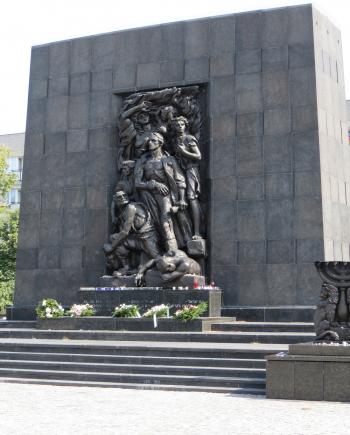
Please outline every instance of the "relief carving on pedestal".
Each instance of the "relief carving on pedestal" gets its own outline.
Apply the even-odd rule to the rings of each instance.
[[[153,271],[160,285],[178,280],[187,275],[198,276],[203,275],[203,267],[206,250],[204,221],[201,204],[201,190],[200,167],[202,157],[200,136],[201,128],[201,113],[199,103],[199,86],[190,86],[181,88],[176,87],[150,92],[140,92],[130,95],[124,100],[119,119],[119,144],[117,160],[118,180],[111,205],[112,231],[108,243],[104,245],[108,272],[115,277],[133,276],[135,285],[147,285],[147,276]]]

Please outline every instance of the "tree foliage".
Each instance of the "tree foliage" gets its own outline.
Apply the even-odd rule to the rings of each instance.
[[[0,145],[0,201],[3,202],[6,195],[11,189],[15,183],[17,179],[16,175],[8,172],[8,167],[6,159],[9,155],[9,151],[5,146]]]

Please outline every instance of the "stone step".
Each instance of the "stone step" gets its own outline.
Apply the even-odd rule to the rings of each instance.
[[[56,339],[90,340],[137,341],[159,341],[174,342],[178,341],[185,342],[239,343],[263,343],[288,344],[312,341],[315,337],[315,333],[301,332],[296,333],[292,332],[243,332],[239,331],[233,332],[211,332],[207,333],[195,332],[141,332],[97,331],[85,331],[59,330],[59,331],[28,329],[6,329],[0,329],[0,338],[17,338]]]
[[[31,328],[35,328],[37,323],[36,321],[9,321],[5,319],[1,320],[0,321],[0,328],[26,328],[24,329]]]
[[[218,344],[212,347],[212,343],[183,343],[163,342],[159,343],[151,342],[96,342],[61,340],[25,340],[18,340],[10,341],[6,340],[0,340],[0,350],[4,352],[21,352],[44,353],[48,354],[55,353],[64,354],[68,353],[73,354],[83,354],[87,356],[94,355],[134,357],[163,357],[172,358],[176,357],[181,358],[208,358],[221,359],[225,358],[248,359],[264,359],[265,355],[274,354],[285,351],[289,348],[285,345],[273,346],[257,344],[258,345],[236,345]]]
[[[87,387],[110,388],[136,389],[151,390],[175,391],[194,392],[201,392],[220,393],[246,395],[265,395],[265,389],[261,388],[239,387],[235,388],[229,387],[217,386],[213,387],[209,386],[198,386],[190,385],[192,386],[180,385],[153,384],[123,383],[103,382],[83,381],[61,380],[49,379],[25,378],[0,377],[0,382],[7,383],[36,384],[43,385],[66,386]]]
[[[49,352],[45,353],[39,352],[24,352],[0,351],[0,360],[15,360],[46,361],[52,361],[92,363],[114,364],[139,365],[153,365],[157,364],[161,365],[215,367],[229,367],[236,368],[240,367],[265,369],[265,359],[245,358],[217,358],[183,357],[146,356],[139,356],[101,355],[62,353],[57,353]]]
[[[50,361],[12,360],[0,360],[0,368],[22,369],[33,370],[31,369],[44,371],[47,370],[83,372],[90,372],[116,374],[125,373],[129,374],[160,375],[202,376],[221,377],[228,377],[261,378],[265,378],[265,369],[249,368],[217,367],[177,366],[161,365],[157,364],[151,365],[132,365],[118,364],[69,362],[65,361],[58,362]]]
[[[239,331],[250,332],[248,331],[261,332],[290,332],[294,333],[305,332],[313,334],[314,332],[314,323],[290,322],[248,322],[238,321],[236,322],[216,322],[211,325],[211,330],[220,332]]]
[[[69,371],[42,370],[11,368],[0,368],[0,377],[46,379],[84,381],[124,383],[151,384],[155,384],[195,386],[201,386],[243,388],[247,387],[252,388],[265,389],[265,379],[261,378],[234,377],[208,376],[189,376],[179,375],[145,374],[115,373],[105,373]]]

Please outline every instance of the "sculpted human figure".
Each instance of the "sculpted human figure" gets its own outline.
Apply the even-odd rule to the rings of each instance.
[[[201,270],[200,266],[196,261],[189,257],[182,250],[170,250],[162,256],[152,259],[139,267],[138,272],[135,278],[135,284],[139,286],[142,285],[145,272],[154,267],[161,273],[161,278],[164,283],[176,280],[187,274],[201,275]]]
[[[151,258],[157,258],[160,254],[158,239],[151,216],[143,204],[134,202],[130,202],[126,193],[122,191],[118,191],[114,196],[114,200],[117,206],[119,211],[117,223],[118,232],[114,233],[110,236],[110,243],[104,245],[104,251],[111,264],[111,253],[121,261],[122,268],[114,272],[114,275],[124,275],[131,272],[130,261],[129,255],[131,251],[140,251],[145,253]]]
[[[186,198],[190,205],[193,220],[194,230],[193,240],[202,238],[200,233],[201,215],[201,210],[199,201],[200,193],[200,185],[199,162],[201,159],[201,153],[198,146],[198,143],[195,137],[185,132],[188,125],[188,121],[185,117],[181,116],[173,120],[172,124],[176,132],[175,145],[175,155],[179,162],[181,167],[185,173],[186,179]]]
[[[135,168],[135,187],[139,192],[141,201],[145,204],[155,222],[158,222],[162,238],[165,244],[166,250],[179,248],[175,235],[172,215],[178,211],[178,209],[183,210],[188,206],[185,200],[185,178],[175,158],[164,153],[163,149],[164,139],[162,135],[158,133],[151,133],[147,141],[147,151],[137,162]]]

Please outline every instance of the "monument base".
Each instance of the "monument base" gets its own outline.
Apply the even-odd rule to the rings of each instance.
[[[123,303],[137,305],[142,313],[153,306],[167,303],[170,307],[170,314],[172,314],[178,309],[187,304],[197,304],[201,302],[208,302],[208,309],[202,316],[209,317],[221,317],[221,290],[218,288],[208,288],[188,289],[174,288],[174,289],[155,287],[89,287],[80,289],[78,298],[80,303],[87,303],[92,304],[95,308],[97,316],[110,316],[115,307]]]
[[[102,317],[90,317],[78,318],[66,317],[51,319],[38,319],[37,324],[37,328],[41,330],[101,330],[124,331],[150,331],[173,332],[189,331],[196,332],[207,332],[211,331],[211,324],[217,322],[230,322],[235,321],[235,318],[207,317],[185,322],[169,318],[157,318],[156,326],[152,318],[124,318]]]
[[[268,399],[286,399],[323,401],[350,401],[350,347],[349,343],[344,344],[338,343],[321,342],[319,343],[310,343],[290,345],[288,353],[281,353],[267,357],[267,387],[266,394]]]

